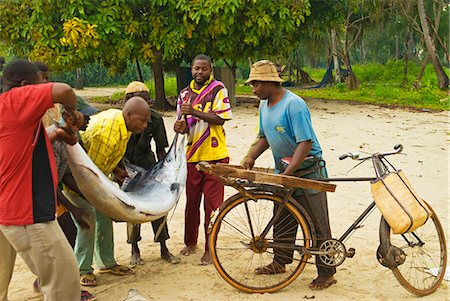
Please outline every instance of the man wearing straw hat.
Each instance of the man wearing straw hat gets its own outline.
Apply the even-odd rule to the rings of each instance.
[[[306,158],[321,158],[322,151],[313,129],[309,110],[305,102],[298,96],[282,87],[283,80],[279,77],[276,68],[272,62],[265,60],[254,63],[247,81],[253,88],[253,93],[261,99],[259,113],[260,119],[259,142],[250,149],[250,155],[243,163],[244,168],[249,169],[253,168],[256,159],[266,150],[271,147],[275,163],[275,172],[286,175],[292,175],[299,170],[304,172],[304,178],[318,178],[327,176],[325,167],[320,168],[317,160]],[[297,189],[293,196],[306,210],[314,221],[318,247],[325,240],[331,238],[331,233],[328,215],[327,197],[325,192],[310,190]],[[273,262],[266,266],[259,267],[254,271],[258,274],[273,274],[284,273],[288,264],[292,263],[293,249],[286,248],[274,249],[274,255]],[[316,265],[319,276],[310,283],[309,287],[313,290],[320,290],[326,288],[337,282],[333,276],[336,271],[334,267],[327,267],[316,255]],[[297,230],[296,226],[292,231],[283,231],[293,218],[283,213],[274,226],[274,240],[281,240],[285,243],[288,237],[293,239],[287,244],[294,244]],[[282,158],[291,158],[283,165]]]

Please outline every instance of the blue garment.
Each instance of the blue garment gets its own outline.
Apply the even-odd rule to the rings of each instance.
[[[297,147],[300,142],[308,141],[312,141],[312,148],[308,156],[322,157],[322,150],[313,129],[309,110],[304,100],[290,91],[286,90],[286,92],[282,99],[275,105],[269,108],[267,100],[261,101],[260,110],[260,126],[259,137],[265,137],[272,151],[275,163],[275,172],[280,174],[283,169],[281,165],[281,159],[287,157],[292,157]],[[314,172],[302,177],[309,178],[327,177],[326,168],[321,168],[321,174]],[[300,169],[307,169],[315,163],[306,159],[300,167]],[[311,191],[307,190],[311,193],[317,193],[317,191]],[[297,193],[302,194],[299,190]]]

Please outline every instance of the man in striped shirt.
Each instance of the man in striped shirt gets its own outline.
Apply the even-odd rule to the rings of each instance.
[[[187,133],[188,142],[186,150],[188,170],[186,189],[187,202],[185,212],[185,235],[184,240],[186,247],[180,252],[184,255],[189,255],[194,252],[196,248],[200,221],[200,213],[199,209],[202,196],[204,194],[205,221],[204,225],[205,237],[205,251],[201,259],[202,264],[212,264],[208,246],[208,228],[211,212],[217,209],[224,200],[224,184],[213,175],[199,171],[194,167],[198,162],[203,161],[214,163],[229,163],[229,157],[223,124],[232,117],[227,90],[222,82],[215,80],[212,75],[212,67],[211,60],[208,56],[201,54],[193,58],[191,71],[194,79],[189,86],[180,91],[178,99],[178,112],[184,116],[174,124],[174,131],[181,133]]]

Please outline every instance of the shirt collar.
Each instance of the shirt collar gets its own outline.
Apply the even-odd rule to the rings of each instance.
[[[211,83],[213,79],[213,75],[211,74],[209,78],[203,85],[199,90],[195,89],[195,80],[192,80],[190,84],[190,89],[197,94],[199,94]]]

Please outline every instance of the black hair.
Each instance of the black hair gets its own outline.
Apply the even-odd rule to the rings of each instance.
[[[40,72],[49,72],[49,70],[48,65],[40,61],[36,61],[35,63],[34,61],[34,65],[38,68]]]
[[[212,67],[212,62],[211,58],[207,55],[203,54],[198,54],[200,55],[195,56],[193,60],[192,61],[192,65],[194,65],[195,61],[198,60],[203,60],[208,62],[211,67]]]
[[[3,73],[3,77],[2,81],[3,87],[3,92],[15,87],[18,87],[22,85],[22,81],[26,81],[28,83],[36,83],[39,79],[39,69],[32,63],[27,60],[21,59],[16,59],[5,66]]]

